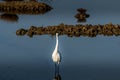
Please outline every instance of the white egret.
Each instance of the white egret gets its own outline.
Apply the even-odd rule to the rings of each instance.
[[[56,33],[56,45],[52,55],[52,59],[55,64],[55,76],[58,76],[59,72],[59,65],[61,61],[61,56],[59,51],[58,50],[58,33]],[[55,77],[55,80],[58,80],[58,78],[56,79]]]
[[[55,62],[55,64],[59,64],[61,62],[61,58],[60,54],[58,50],[58,33],[56,33],[56,45],[52,55],[53,62]]]

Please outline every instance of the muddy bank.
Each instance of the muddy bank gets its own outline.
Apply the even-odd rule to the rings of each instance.
[[[0,2],[0,12],[10,13],[14,14],[12,13],[17,14],[43,14],[51,10],[53,8],[48,5],[44,3],[32,1],[10,1],[8,2]]]
[[[32,26],[28,29],[24,29],[22,28],[16,31],[16,35],[21,36],[28,35],[29,37],[33,37],[33,35],[43,35],[47,34],[51,35],[55,35],[55,33],[59,33],[59,35],[68,35],[70,37],[74,37],[72,36],[78,37],[82,36],[95,37],[98,35],[111,36],[116,35],[114,36],[119,36],[120,34],[120,25],[116,24],[108,23],[110,24],[100,25],[101,24],[95,25],[89,24],[83,25],[79,24],[75,25],[70,25],[62,24],[54,26],[50,26],[40,27]]]

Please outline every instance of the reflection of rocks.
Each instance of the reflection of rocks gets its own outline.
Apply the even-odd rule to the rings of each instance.
[[[86,22],[86,19],[78,19],[77,22]]]
[[[16,31],[16,35],[22,35],[22,36],[26,34],[31,37],[34,35],[39,35],[48,34],[55,35],[55,33],[59,33],[59,35],[68,35],[69,37],[76,36],[76,37],[83,36],[94,37],[98,35],[113,36],[113,35],[117,36],[120,35],[120,25],[116,24],[118,25],[114,25],[111,23],[109,24],[101,25],[97,24],[99,25],[93,25],[89,24],[83,25],[79,24],[75,25],[69,25],[61,24],[56,26],[40,27],[31,26],[30,29],[26,30],[24,29],[20,29]]]
[[[86,22],[86,18],[90,17],[89,16],[89,14],[86,14],[86,9],[80,8],[81,9],[77,9],[78,12],[80,12],[76,14],[75,17],[76,18],[78,19],[78,22]]]
[[[44,14],[46,12],[51,10],[52,8],[48,5],[44,3],[32,1],[25,1],[27,2],[23,1],[10,1],[8,2],[0,2],[0,12],[12,13],[17,14]]]
[[[4,19],[2,20],[13,22],[17,22],[19,18],[16,14],[9,14],[5,13],[1,15],[0,14],[0,19]]]
[[[86,13],[86,9],[80,8],[78,8],[77,11],[81,13]]]

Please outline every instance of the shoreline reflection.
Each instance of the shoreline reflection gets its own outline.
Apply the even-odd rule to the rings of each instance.
[[[17,16],[19,15],[14,14],[4,13],[0,15],[0,19],[5,20],[3,21],[14,22],[18,22],[19,17]]]

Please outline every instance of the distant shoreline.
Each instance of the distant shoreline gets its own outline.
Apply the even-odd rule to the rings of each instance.
[[[52,8],[52,7],[46,4],[41,2],[29,1],[10,1],[8,2],[0,2],[0,12],[10,13],[19,14],[44,14],[46,12],[51,10]]]
[[[73,25],[59,24],[61,25],[52,26],[40,27],[32,26],[28,29],[24,29],[22,28],[16,31],[16,35],[21,36],[28,35],[29,37],[33,37],[35,35],[46,35],[44,34],[55,35],[57,33],[59,33],[59,35],[68,35],[68,37],[74,37],[72,36],[78,37],[82,36],[95,37],[98,35],[111,36],[115,35],[116,36],[120,36],[120,25],[118,24],[114,25],[116,24],[108,23],[110,24],[100,25],[101,24],[95,25],[89,24],[83,25],[81,24]]]

